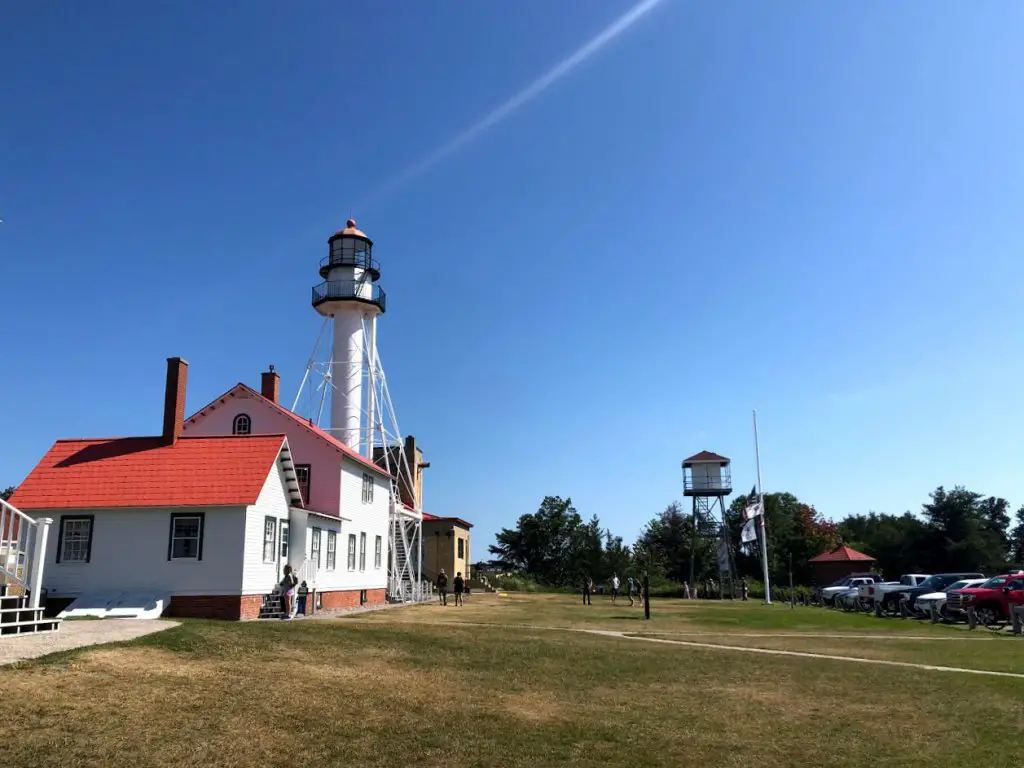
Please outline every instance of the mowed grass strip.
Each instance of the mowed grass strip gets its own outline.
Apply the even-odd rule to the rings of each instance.
[[[123,645],[74,652],[1,670],[0,731],[5,766],[95,765],[116,766],[245,766],[316,761],[326,765],[507,766],[601,765],[614,766],[742,765],[775,766],[972,766],[1008,759],[1007,749],[1022,736],[1015,710],[1024,692],[1024,681],[972,677],[831,662],[706,651],[570,632],[458,625],[457,617],[442,625],[408,620],[419,608],[344,619],[236,624],[197,621]],[[945,643],[922,644],[922,654]]]
[[[892,634],[948,636],[960,628],[944,625],[933,625],[928,621],[889,619],[877,619],[872,615],[801,606],[794,609],[785,604],[766,606],[759,602],[652,599],[652,613],[649,621],[644,618],[644,610],[638,603],[631,608],[626,598],[620,598],[615,605],[608,596],[595,596],[592,606],[584,606],[579,596],[560,594],[508,594],[504,596],[475,595],[463,606],[429,604],[412,607],[399,612],[387,611],[351,616],[347,620],[387,623],[475,623],[576,628],[600,628],[627,631],[699,631],[712,633],[769,631]]]

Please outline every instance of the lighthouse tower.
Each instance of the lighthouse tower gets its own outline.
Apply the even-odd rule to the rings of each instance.
[[[400,430],[377,347],[377,318],[386,311],[386,294],[378,284],[381,269],[373,256],[373,242],[350,218],[345,227],[328,238],[329,254],[320,261],[319,272],[324,281],[312,288],[312,307],[325,319],[291,411],[298,413],[304,391],[308,395],[307,417],[319,427],[329,394],[329,433],[386,471],[392,477],[389,504],[388,595],[393,602],[419,601],[423,597],[422,568],[423,557],[422,526],[423,514],[416,499],[402,498],[402,489],[416,488],[416,467],[411,466],[409,452],[401,449],[406,443]]]
[[[326,280],[312,289],[312,306],[322,315],[331,319],[333,334],[332,354],[328,373],[331,386],[330,430],[339,440],[373,460],[372,429],[374,404],[371,391],[364,394],[363,382],[373,365],[372,354],[375,348],[376,318],[386,310],[386,295],[377,283],[380,277],[379,266],[372,256],[373,241],[356,227],[356,222],[350,218],[345,227],[329,238],[329,254],[320,263],[320,275]]]

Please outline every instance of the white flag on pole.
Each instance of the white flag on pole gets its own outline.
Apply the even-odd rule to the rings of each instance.
[[[748,496],[744,512],[744,519],[749,520],[763,514],[763,504],[756,491],[756,485]]]
[[[755,518],[751,517],[744,525],[741,534],[741,542],[745,544],[753,542],[757,540],[757,535],[756,531]]]

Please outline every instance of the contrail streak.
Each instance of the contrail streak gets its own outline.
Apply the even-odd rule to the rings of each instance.
[[[353,213],[361,213],[373,201],[400,187],[472,141],[488,129],[506,119],[526,103],[540,95],[551,86],[600,51],[665,0],[642,0],[598,34],[551,69],[475,123],[435,150],[371,191],[359,204],[353,207]]]

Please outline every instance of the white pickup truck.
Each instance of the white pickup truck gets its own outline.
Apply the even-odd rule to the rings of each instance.
[[[858,589],[858,599],[863,603],[869,602],[890,609],[895,610],[898,605],[898,600],[886,600],[886,596],[905,588],[917,586],[928,578],[929,574],[906,574],[901,576],[899,580],[894,582],[885,582],[877,584],[861,585]]]

